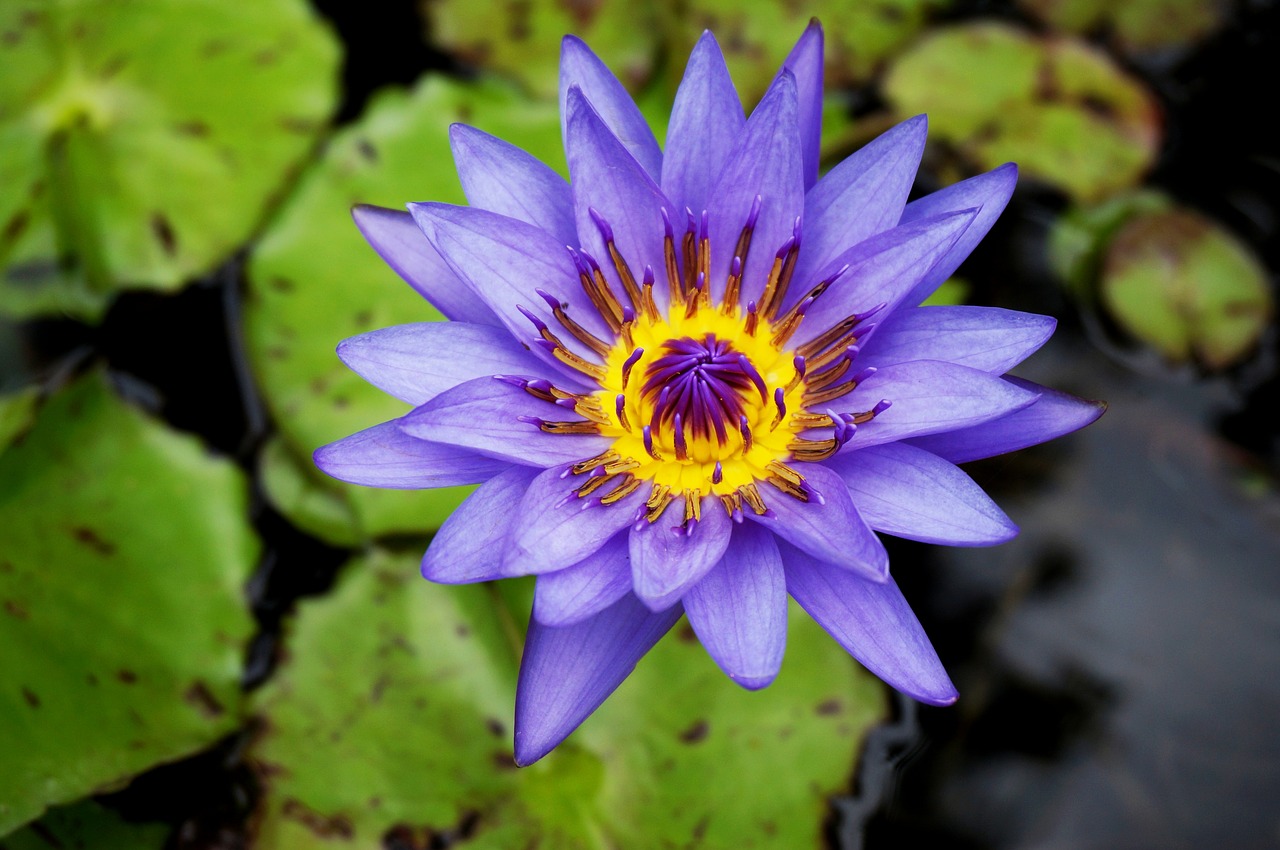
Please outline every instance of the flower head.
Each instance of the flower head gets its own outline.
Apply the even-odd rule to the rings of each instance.
[[[561,100],[569,183],[529,155],[474,128],[456,125],[450,138],[469,205],[409,204],[410,214],[362,206],[353,215],[373,247],[452,322],[396,326],[346,340],[338,354],[365,379],[415,406],[409,414],[317,450],[317,465],[336,478],[372,486],[413,488],[481,484],[437,533],[422,563],[426,578],[458,584],[531,574],[539,577],[517,690],[516,759],[526,765],[551,750],[600,704],[683,613],[720,668],[747,689],[768,686],[783,661],[788,593],[858,660],[894,687],[926,703],[950,704],[957,693],[892,578],[878,532],[936,543],[976,547],[1008,540],[1017,528],[955,464],[1009,451],[1073,431],[1096,418],[1101,408],[1004,374],[1052,335],[1053,319],[996,309],[917,306],[958,266],[1002,211],[1017,174],[1011,164],[907,204],[926,134],[923,116],[895,127],[818,179],[823,34],[815,23],[805,32],[757,107],[745,118],[714,37],[705,33],[694,49],[675,101],[665,152],[620,84],[582,42],[570,36],[563,42]]]

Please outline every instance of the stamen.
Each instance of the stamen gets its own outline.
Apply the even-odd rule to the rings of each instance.
[[[684,299],[684,286],[680,276],[675,247],[674,233],[668,212],[664,206],[660,210],[664,228],[664,261],[670,295],[670,300],[673,308],[682,304]]]
[[[745,414],[740,416],[739,421],[739,429],[743,442],[743,454],[750,452],[753,444],[753,440],[747,416]]]
[[[697,221],[693,212],[690,208],[686,207],[687,229],[682,239],[682,246],[684,265],[683,290],[688,298],[688,294],[692,290],[697,271]]]
[[[624,477],[625,481],[612,491],[599,499],[603,505],[611,505],[621,500],[632,493],[641,486],[642,481],[633,475],[627,474]]]
[[[593,474],[575,491],[579,498],[584,498],[614,479],[614,476],[611,476],[598,469],[599,475]]]
[[[550,352],[555,358],[599,382],[606,378],[607,372],[603,366],[589,362],[555,342],[544,339],[533,340],[534,344]]]
[[[635,348],[621,366],[621,385],[623,390],[626,390],[630,374],[635,365],[642,357],[644,353],[644,348]]]
[[[701,494],[692,490],[685,490],[683,494],[684,500],[684,522],[688,533],[692,533],[692,526],[701,520]]]
[[[711,478],[712,484],[719,484],[723,479],[723,472],[721,463],[718,459],[715,464]]]
[[[842,383],[822,389],[818,386],[811,385],[812,393],[808,387],[803,399],[806,406],[815,406],[840,397],[850,392],[876,371],[876,367],[869,367],[860,371],[852,378]],[[848,369],[849,361],[845,360],[842,364],[844,371]],[[843,371],[834,368],[831,372]]]
[[[843,319],[821,334],[798,348],[798,352],[807,356],[815,355],[830,346],[859,324],[880,311],[886,304],[882,303],[862,313],[855,313]],[[863,336],[868,331],[869,329],[863,329]]]
[[[632,304],[643,312],[641,305],[642,299],[641,293],[636,281],[625,259],[617,248],[614,239],[614,234],[610,225],[594,207],[588,207],[588,213],[600,231],[611,261],[622,285],[624,290]]]
[[[815,300],[827,291],[830,287],[834,283],[847,272],[850,267],[849,263],[844,265],[828,278],[822,281],[816,285],[806,294],[805,298],[811,298]],[[785,323],[789,317],[791,313],[795,311],[800,302],[797,302],[779,322],[779,324]]]
[[[673,425],[673,435],[674,447],[677,459],[682,461],[687,459],[687,445],[683,427],[682,415],[678,412],[674,414]]]
[[[698,244],[698,272],[705,280],[710,281],[710,263],[711,259],[709,241],[709,214],[707,210],[703,210],[701,215]],[[699,292],[699,299],[703,307],[709,306],[710,302],[709,285]]]
[[[566,245],[579,276],[580,284],[594,307],[614,333],[618,332],[620,325],[620,315],[615,316],[609,306],[608,301],[599,291],[590,267],[579,252]]]
[[[609,315],[605,317],[607,321],[610,316],[614,319],[611,325],[616,330],[621,326],[623,319],[623,310],[622,305],[612,290],[599,265],[592,255],[584,250],[580,252],[590,269],[591,278],[602,305],[601,310],[602,314],[607,310]]]
[[[556,434],[593,434],[597,436],[600,432],[599,427],[596,423],[589,421],[548,421],[535,416],[519,415],[516,420],[523,422],[536,425],[544,432]]]
[[[737,489],[737,493],[757,515],[764,515],[768,509],[754,482],[743,485]]]
[[[661,460],[662,456],[654,449],[651,426],[645,424],[642,428],[642,437],[645,450],[654,460]]]
[[[765,287],[760,299],[759,306],[760,311],[766,320],[772,320],[775,306],[774,301],[777,293],[784,262],[795,241],[794,237],[790,237],[777,252],[767,279]]]
[[[568,316],[566,311],[558,299],[541,289],[534,290],[545,301],[552,310],[554,316],[570,333],[602,357],[607,357],[611,349],[611,346],[588,331]]]
[[[619,392],[615,399],[615,410],[618,421],[622,428],[627,431],[631,431],[625,408],[626,401],[625,394]]]
[[[687,303],[685,318],[689,319],[696,313],[699,307],[703,306],[708,299],[706,295],[706,274],[699,270],[694,285]]]
[[[620,455],[611,448],[603,453],[592,458],[578,462],[569,468],[569,471],[576,475],[587,472],[616,461],[620,459]]]
[[[646,506],[647,510],[644,517],[647,522],[651,524],[657,521],[675,498],[668,485],[655,484]]]
[[[722,505],[730,519],[739,524],[743,522],[744,518],[742,510],[742,497],[737,491],[719,496]]]
[[[788,384],[786,388],[787,393],[793,391],[805,377],[807,370],[807,362],[805,357],[801,355],[796,355],[793,359],[793,366],[795,371],[792,379]]]
[[[643,272],[640,309],[643,316],[650,321],[654,320],[659,314],[658,308],[653,293],[653,289],[655,281],[655,276],[651,266],[646,265]]]
[[[795,310],[789,313],[787,320],[779,325],[770,342],[777,348],[783,348],[799,327],[808,308],[814,302],[810,296],[799,303]]]
[[[792,243],[784,260],[776,288],[776,293],[770,303],[769,315],[772,315],[783,304],[797,262],[801,244],[801,218],[797,217],[794,221]]]
[[[777,387],[774,392],[774,402],[777,412],[770,427],[771,431],[775,430],[782,421],[786,417],[787,409],[785,402],[785,390],[781,387]]]
[[[755,301],[749,301],[747,308],[747,317],[744,326],[744,333],[753,338],[758,326],[759,318]]]
[[[767,386],[763,378],[747,356],[740,353],[738,359],[738,364],[743,373],[748,377],[755,386],[760,395],[762,402],[766,401],[768,396]]]
[[[721,307],[721,314],[730,315],[737,308],[742,274],[742,259],[740,255],[735,255],[731,261],[730,270]]]

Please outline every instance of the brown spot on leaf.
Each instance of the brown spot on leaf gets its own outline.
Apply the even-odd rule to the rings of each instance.
[[[184,694],[184,700],[195,707],[206,717],[212,719],[219,717],[225,713],[225,707],[214,695],[203,681],[197,680]]]
[[[693,744],[701,741],[706,738],[709,731],[709,724],[707,720],[703,719],[697,719],[690,727],[679,734],[680,741],[686,744]]]
[[[830,716],[835,715],[841,712],[843,707],[840,701],[835,698],[830,698],[818,704],[815,708],[815,713],[820,716]]]
[[[115,553],[116,546],[98,535],[92,528],[81,526],[72,529],[72,533],[75,540],[100,555],[109,556]]]
[[[30,219],[28,210],[20,210],[13,215],[5,225],[2,232],[0,232],[0,237],[6,242],[13,242],[25,231]]]
[[[465,638],[469,637],[471,633],[470,629],[467,625],[459,623],[455,625],[455,634],[460,638]]]
[[[356,143],[356,148],[359,154],[365,159],[371,163],[376,163],[379,158],[377,149],[367,138],[359,138]]]
[[[178,123],[174,127],[175,131],[182,135],[199,138],[204,138],[210,135],[211,129],[207,123],[199,120],[191,120]]]
[[[1114,104],[1100,97],[1093,95],[1085,95],[1080,101],[1081,106],[1089,113],[1099,118],[1109,121],[1116,121],[1119,117]]]
[[[296,289],[296,285],[291,279],[280,276],[273,276],[268,283],[271,288],[279,292],[286,293],[292,292]]]
[[[282,129],[287,132],[307,135],[313,133],[317,128],[317,123],[314,119],[298,116],[284,116],[279,123]]]
[[[371,687],[369,697],[370,703],[376,704],[380,702],[383,695],[386,689],[390,684],[390,677],[384,673],[376,679]]]
[[[100,70],[100,76],[104,79],[110,79],[115,76],[128,65],[128,59],[127,55],[121,54],[117,54],[106,61]]]
[[[501,737],[505,735],[505,725],[496,718],[486,718],[486,727],[490,733],[498,737]]]
[[[590,27],[603,6],[602,0],[560,0],[560,4],[573,19],[578,28],[585,29]]]
[[[131,670],[122,668],[116,672],[116,678],[122,683],[129,685],[136,683],[138,679],[137,673]]]
[[[87,684],[91,686],[95,687],[99,685],[99,680],[95,673],[89,672],[91,673],[87,673],[85,679]]]
[[[39,708],[41,704],[39,697],[32,691],[24,686],[22,692],[24,699],[31,708]]]
[[[17,600],[8,599],[4,601],[3,607],[6,613],[20,620],[25,620],[29,619],[29,613]]]
[[[151,215],[150,224],[152,231],[164,252],[169,256],[173,256],[176,250],[176,237],[170,222],[162,213],[156,212]]]
[[[354,830],[350,820],[346,815],[340,814],[325,816],[313,810],[294,798],[287,798],[282,807],[282,816],[301,823],[320,838],[335,838],[349,839],[353,837]]]
[[[499,751],[492,754],[492,763],[495,768],[502,770],[515,770],[517,767],[514,757],[514,753],[510,751]]]
[[[280,56],[276,50],[268,48],[255,53],[252,60],[255,64],[262,65],[270,65],[275,63]]]
[[[697,635],[689,624],[686,621],[677,632],[677,639],[686,643],[698,643]]]

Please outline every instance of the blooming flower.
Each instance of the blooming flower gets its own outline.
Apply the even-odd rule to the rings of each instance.
[[[411,203],[408,213],[361,206],[353,214],[365,237],[389,264],[452,321],[390,327],[344,341],[339,356],[368,381],[414,406],[410,413],[317,450],[316,464],[337,479],[379,487],[480,486],[441,527],[423,560],[423,574],[436,582],[460,583],[536,574],[535,600],[516,695],[515,753],[521,765],[545,756],[598,706],[683,613],[717,664],[743,688],[764,688],[778,673],[784,650],[788,594],[869,670],[918,701],[948,705],[957,693],[891,576],[878,532],[935,543],[975,547],[1008,540],[1017,528],[956,464],[1024,447],[1079,428],[1099,416],[1100,407],[1004,374],[1050,338],[1053,319],[997,309],[918,306],[960,263],[1003,210],[1017,174],[1011,164],[907,204],[927,129],[922,115],[890,130],[818,179],[823,41],[816,23],[804,33],[758,106],[746,118],[715,40],[709,32],[695,46],[675,100],[665,152],[622,86],[580,40],[567,36],[562,47],[561,108],[570,182],[521,150],[471,127],[454,125],[450,139],[469,206]]]

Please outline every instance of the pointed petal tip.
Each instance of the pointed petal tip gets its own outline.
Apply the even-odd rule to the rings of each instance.
[[[768,687],[776,679],[777,673],[773,673],[761,676],[730,676],[731,681],[748,691],[757,691]]]
[[[953,705],[958,701],[959,695],[958,691],[948,681],[949,690],[940,690],[935,693],[914,693],[904,692],[908,696],[918,701],[928,705],[939,707],[947,707]]]

